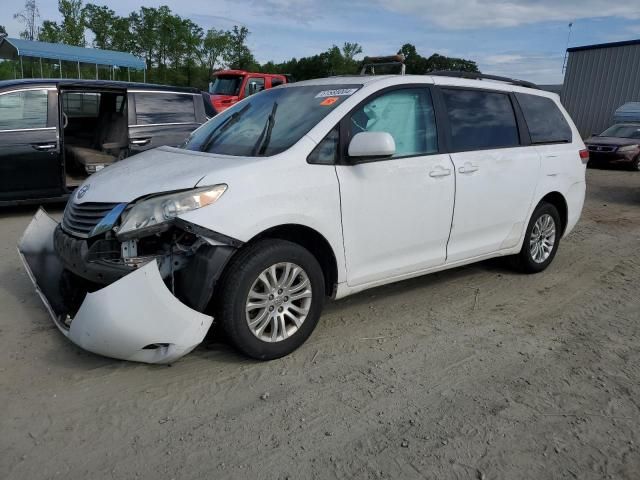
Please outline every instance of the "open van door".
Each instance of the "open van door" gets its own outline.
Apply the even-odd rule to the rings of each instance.
[[[63,192],[63,174],[58,125],[58,92],[53,86],[27,86],[0,92],[0,204],[8,204],[36,198],[59,197]]]

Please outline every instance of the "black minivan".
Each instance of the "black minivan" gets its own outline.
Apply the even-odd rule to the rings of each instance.
[[[207,120],[203,98],[197,89],[112,81],[59,79],[26,79],[20,80],[0,81],[0,206],[62,200],[89,175],[117,161],[145,150],[164,145],[177,145],[183,142],[192,131]]]

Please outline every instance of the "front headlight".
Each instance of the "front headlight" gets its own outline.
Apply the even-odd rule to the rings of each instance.
[[[630,145],[619,147],[617,151],[619,153],[629,153],[634,152],[640,149],[640,145],[634,144],[636,145]]]
[[[221,184],[213,186],[200,188],[192,190],[171,194],[158,196],[147,199],[135,204],[131,210],[125,214],[118,232],[119,237],[124,236],[128,233],[142,229],[155,230],[162,230],[165,225],[176,217],[187,212],[215,203],[227,189],[227,185]]]

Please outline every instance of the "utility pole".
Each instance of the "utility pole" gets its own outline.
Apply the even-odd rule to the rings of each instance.
[[[571,36],[573,24],[571,21],[568,25],[568,33],[563,63],[562,70],[562,74],[564,75],[566,68],[567,61],[568,57],[568,52],[569,44]]]

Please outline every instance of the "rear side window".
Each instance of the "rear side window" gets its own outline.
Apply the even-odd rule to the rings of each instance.
[[[99,93],[86,92],[70,92],[66,93],[63,93],[63,110],[70,118],[87,117],[97,117],[99,109],[100,95]]]
[[[572,131],[565,118],[553,100],[549,98],[540,96],[520,93],[515,94],[524,116],[526,123],[530,133],[532,143],[536,144],[565,142],[569,144],[572,140]]]
[[[514,147],[519,146],[519,134],[515,114],[509,96],[505,93],[457,89],[442,89],[443,94],[449,119],[453,151],[467,151],[472,150]]]
[[[283,84],[284,83],[282,79],[276,78],[272,78],[271,80],[271,84],[272,88]]]
[[[150,92],[148,93],[135,93],[135,101],[137,124],[143,125],[148,124],[187,123],[196,123],[193,95],[187,94],[164,93],[158,92]]]
[[[28,90],[11,92],[0,96],[0,130],[13,130],[39,128],[43,128],[47,126],[48,105],[48,94],[46,89],[40,90]]]

